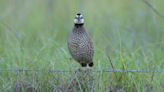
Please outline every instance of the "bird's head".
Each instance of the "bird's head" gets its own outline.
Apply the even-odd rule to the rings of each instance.
[[[84,19],[82,14],[81,13],[77,13],[74,19],[74,24],[84,24]]]

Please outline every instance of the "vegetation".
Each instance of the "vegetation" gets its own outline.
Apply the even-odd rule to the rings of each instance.
[[[110,70],[114,69],[125,70],[164,70],[164,19],[163,17],[159,16],[146,4],[141,0],[70,0],[1,0],[0,3],[0,92],[25,92],[28,90],[37,90],[37,92],[51,92],[55,89],[59,88],[62,85],[71,85],[72,81],[74,78],[80,81],[86,81],[84,80],[77,79],[74,72],[49,72],[49,70],[58,70],[75,71],[81,66],[73,60],[68,52],[67,45],[67,33],[73,29],[73,19],[76,13],[80,12],[84,15],[85,21],[85,26],[87,30],[91,35],[93,40],[95,49],[94,64],[93,70]],[[108,90],[115,92],[164,92],[164,73],[121,73],[99,72],[93,72],[92,76],[93,77],[93,89],[97,92],[105,92]],[[148,0],[159,12],[163,13],[164,9],[163,0]],[[84,86],[80,86],[79,92],[87,91]],[[14,71],[18,69],[29,69],[29,71]]]

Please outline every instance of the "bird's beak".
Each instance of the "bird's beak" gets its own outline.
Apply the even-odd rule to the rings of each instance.
[[[79,21],[77,22],[80,22],[80,18],[76,19]]]

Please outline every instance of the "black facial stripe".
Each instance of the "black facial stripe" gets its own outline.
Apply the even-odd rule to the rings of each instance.
[[[75,19],[83,19],[83,17],[75,17]]]

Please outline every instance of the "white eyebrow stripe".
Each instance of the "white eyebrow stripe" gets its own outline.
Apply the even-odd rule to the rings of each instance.
[[[83,17],[81,14],[80,17]]]

